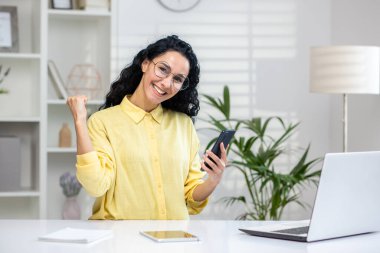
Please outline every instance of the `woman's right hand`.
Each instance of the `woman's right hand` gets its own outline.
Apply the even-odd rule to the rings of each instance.
[[[68,97],[67,101],[67,105],[69,106],[71,112],[74,119],[74,123],[77,124],[86,124],[87,117],[87,113],[86,106],[85,106],[87,102],[87,97],[83,95],[77,95],[79,96],[74,96]]]

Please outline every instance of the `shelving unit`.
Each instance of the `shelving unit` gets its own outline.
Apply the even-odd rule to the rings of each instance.
[[[99,72],[101,77],[102,89],[96,98],[90,98],[87,104],[87,109],[89,113],[97,112],[98,107],[104,103],[102,99],[109,88],[110,79],[111,41],[111,18],[112,14],[110,11],[94,12],[75,10],[54,10],[50,9],[47,11],[48,21],[48,60],[53,60],[57,66],[65,82],[67,83],[67,79],[74,65],[79,64],[92,64]],[[68,171],[75,173],[76,152],[75,131],[71,114],[65,100],[57,98],[53,90],[51,85],[48,85],[48,98],[46,102],[47,110],[47,140],[46,144],[47,162],[47,186],[48,190],[47,201],[47,219],[57,219],[61,218],[61,211],[64,198],[59,182],[59,176]],[[72,147],[64,148],[58,146],[58,135],[63,123],[68,123],[71,130],[71,138]],[[93,200],[82,192],[79,197],[82,208],[87,209],[82,211],[82,218],[88,218],[90,214]]]
[[[0,94],[0,135],[20,138],[21,152],[20,185],[15,186],[18,190],[4,190],[0,192],[0,218],[38,218],[44,215],[44,199],[43,195],[44,185],[43,177],[45,168],[44,164],[45,156],[43,145],[45,138],[43,134],[45,126],[43,120],[44,116],[43,103],[45,99],[43,95],[46,88],[46,79],[45,60],[41,48],[44,48],[44,32],[42,28],[44,21],[44,0],[33,0],[29,1],[19,0],[3,0],[0,5],[7,6],[17,6],[18,24],[19,52],[13,53],[0,53],[0,65],[4,68],[10,67],[11,71],[5,80],[3,85],[9,90],[9,94]]]
[[[19,53],[0,53],[0,65],[11,68],[10,74],[6,79],[9,94],[0,94],[0,108],[5,108],[0,111],[0,136],[18,136],[21,141],[22,165],[20,190],[14,191],[0,191],[0,218],[45,219],[60,219],[64,197],[59,182],[59,176],[68,171],[75,173],[76,151],[75,134],[71,115],[64,99],[58,99],[48,77],[47,64],[48,60],[53,60],[57,66],[65,83],[73,66],[77,64],[91,64],[97,68],[101,77],[102,89],[97,96],[88,101],[87,106],[89,113],[97,111],[110,84],[112,25],[112,11],[93,12],[78,10],[54,10],[49,7],[49,0],[2,0],[1,5],[17,6],[18,14],[19,42]],[[64,122],[69,123],[72,134],[72,147],[64,148],[58,147],[59,131]],[[89,197],[82,191],[79,198],[82,208],[82,218],[87,219],[90,213],[93,199]]]

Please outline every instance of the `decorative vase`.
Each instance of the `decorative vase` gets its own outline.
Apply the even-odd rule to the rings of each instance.
[[[63,219],[68,220],[76,220],[80,219],[80,214],[81,212],[80,207],[77,201],[77,197],[75,196],[71,196],[73,197],[67,197],[64,203],[63,208],[62,215]]]
[[[61,130],[60,128],[59,137],[59,147],[71,147],[71,131],[67,123],[63,123]]]

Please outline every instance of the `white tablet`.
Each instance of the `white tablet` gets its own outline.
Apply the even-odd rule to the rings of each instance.
[[[171,230],[167,231],[142,231],[139,233],[157,242],[182,242],[195,241],[199,241],[199,238],[196,236],[184,231],[174,230]]]

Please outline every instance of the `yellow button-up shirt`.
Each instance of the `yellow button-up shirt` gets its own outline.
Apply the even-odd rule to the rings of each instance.
[[[149,113],[134,105],[125,97],[120,105],[115,106],[93,113],[88,122],[89,134],[95,151],[77,156],[77,178],[89,194],[97,198],[93,207],[93,214],[89,219],[188,219],[190,214],[198,214],[205,206],[208,201],[198,202],[193,200],[193,192],[197,185],[201,184],[204,173],[200,171],[199,142],[194,126],[190,118],[185,114],[165,109],[160,105]]]

